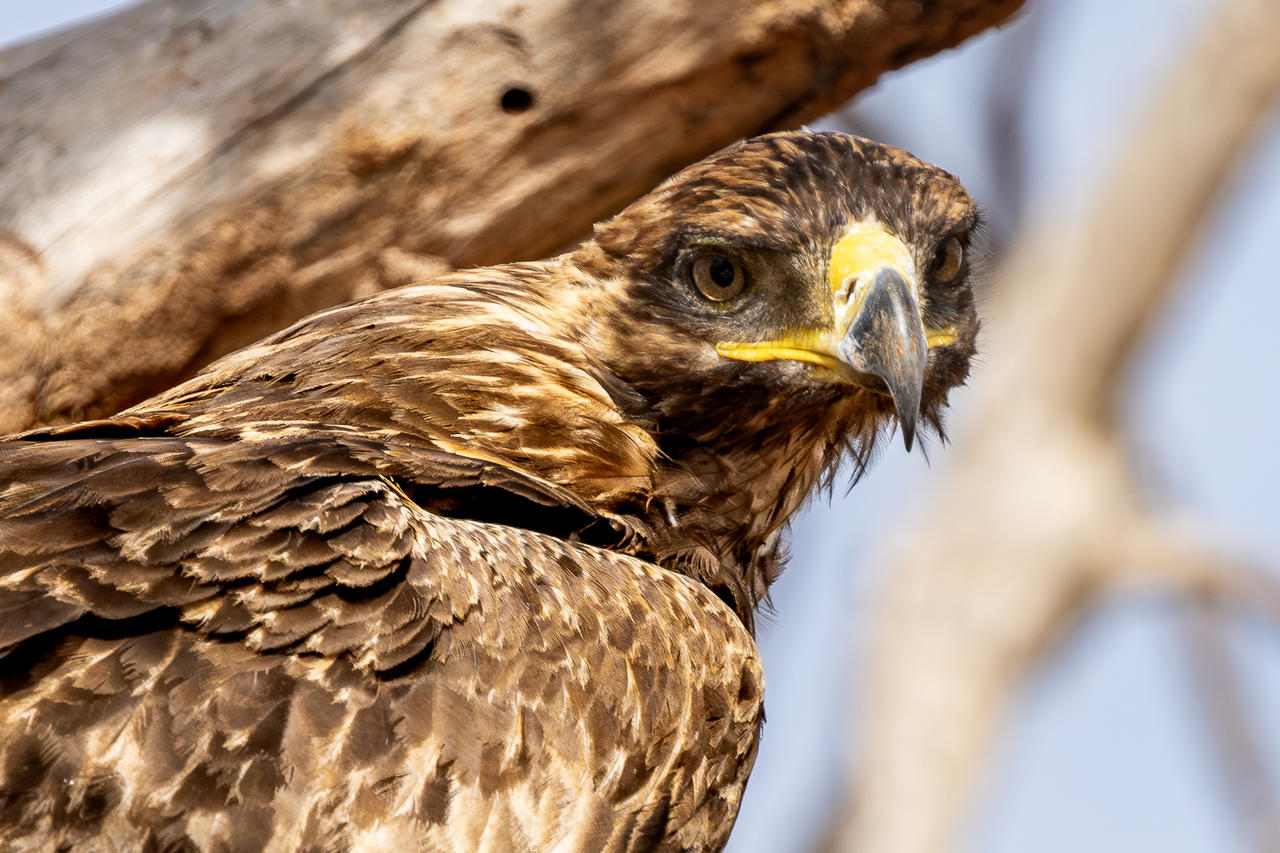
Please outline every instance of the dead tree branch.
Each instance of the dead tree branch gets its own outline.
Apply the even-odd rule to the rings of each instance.
[[[1275,789],[1262,757],[1263,753],[1240,686],[1240,676],[1227,643],[1227,616],[1220,601],[1200,596],[1192,600],[1185,624],[1187,654],[1199,707],[1207,723],[1205,728],[1221,769],[1229,799],[1244,828],[1244,835],[1258,853],[1277,853],[1280,849],[1280,814],[1276,810],[1278,802]]]
[[[926,4],[871,0],[794,0],[765,4],[632,0],[589,4],[396,0],[267,5],[243,0],[153,0],[110,19],[0,53],[0,294],[8,309],[0,318],[0,432],[110,412],[176,380],[216,356],[323,306],[416,278],[436,264],[462,266],[541,257],[565,244],[679,167],[742,136],[798,124],[827,112],[885,72],[1008,18],[1022,0],[940,0]]]

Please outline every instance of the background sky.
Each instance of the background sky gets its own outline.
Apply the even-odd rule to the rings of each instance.
[[[1185,667],[1179,608],[1166,600],[1134,597],[1104,607],[1060,650],[1022,698],[988,775],[962,849],[982,853],[1143,851],[1232,853],[1249,849],[1226,802]],[[1213,0],[1030,0],[1014,24],[885,78],[827,126],[862,130],[956,172],[987,211],[997,231],[1089,198],[1152,91],[1219,5]],[[1132,375],[1123,407],[1129,439],[1157,501],[1199,515],[1269,567],[1280,566],[1280,541],[1275,484],[1280,478],[1280,404],[1276,398],[1280,343],[1262,319],[1280,315],[1280,121],[1273,121],[1183,274],[1181,288]],[[850,495],[813,508],[794,525],[794,558],[775,595],[777,617],[761,637],[768,679],[766,735],[731,848],[736,853],[807,849],[821,830],[845,768],[850,720],[860,712],[856,689],[876,577],[877,532],[929,485],[929,465],[894,445]],[[1232,636],[1254,715],[1267,741],[1270,768],[1280,768],[1280,637],[1266,625],[1244,624]],[[1015,117],[1025,140],[1021,160],[995,162],[989,133],[989,94],[998,85],[1022,87],[1022,108]],[[957,392],[953,433],[963,434],[965,395]],[[1023,198],[1009,198],[1009,185],[1022,185]],[[934,449],[935,465],[945,464],[945,449]],[[832,652],[832,637],[853,640]]]
[[[1155,851],[1233,853],[1248,850],[1225,800],[1184,665],[1178,607],[1156,597],[1134,598],[1103,607],[1061,649],[1023,696],[992,765],[961,849],[975,853]],[[1031,0],[1015,24],[893,75],[821,126],[851,128],[904,147],[958,175],[983,204],[1001,240],[1026,217],[1087,199],[1151,91],[1215,9],[1217,0]],[[1273,327],[1280,308],[1280,123],[1276,119],[1228,194],[1183,275],[1182,289],[1152,337],[1124,395],[1128,434],[1157,500],[1208,519],[1233,541],[1271,567],[1280,567],[1280,522],[1275,488],[1280,479],[1280,404],[1277,400],[1280,339]],[[730,849],[735,853],[809,850],[840,799],[851,727],[859,715],[858,676],[876,577],[877,533],[929,486],[931,472],[923,457],[888,442],[879,462],[854,491],[810,508],[794,525],[791,566],[774,592],[776,611],[760,633],[768,680],[768,721],[759,758]],[[1247,674],[1246,692],[1266,740],[1270,768],[1280,770],[1280,636],[1268,625],[1245,623],[1233,629],[1233,648]],[[126,4],[95,0],[0,1],[0,47]],[[1015,121],[1026,143],[1017,156],[995,161],[988,114],[993,86],[1012,86],[1022,91]],[[963,434],[965,393],[955,393],[955,434]],[[934,465],[945,464],[946,448],[933,447]]]

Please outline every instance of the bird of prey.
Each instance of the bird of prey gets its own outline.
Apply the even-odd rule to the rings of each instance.
[[[575,251],[544,261],[461,271],[321,312],[225,358],[176,388],[108,419],[36,430],[0,442],[0,847],[15,850],[138,850],[713,851],[726,844],[753,761],[762,720],[762,670],[753,639],[754,616],[783,564],[787,519],[846,462],[859,470],[878,434],[940,428],[939,410],[966,375],[978,325],[967,262],[976,208],[954,177],[900,150],[843,134],[788,132],[742,141],[686,169],[602,224]]]

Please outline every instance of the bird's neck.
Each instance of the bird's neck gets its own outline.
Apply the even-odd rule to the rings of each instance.
[[[654,497],[647,521],[657,530],[655,561],[700,580],[729,602],[750,629],[755,608],[767,599],[769,587],[778,576],[785,561],[784,533],[791,518],[832,474],[846,448],[833,442],[831,437],[847,434],[818,419],[779,431],[771,444],[746,446],[732,437],[721,438],[713,434],[663,442],[665,463],[655,475]],[[830,417],[841,416],[838,406]]]

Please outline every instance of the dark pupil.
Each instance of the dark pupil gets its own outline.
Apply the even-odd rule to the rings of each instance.
[[[725,290],[733,284],[735,277],[735,267],[731,261],[722,257],[717,257],[711,261],[709,271],[712,283]]]

